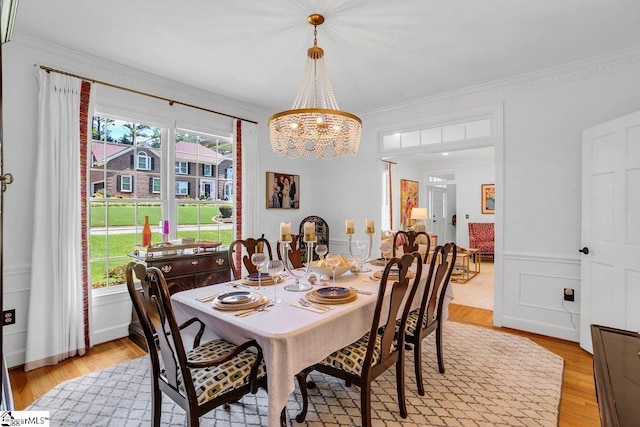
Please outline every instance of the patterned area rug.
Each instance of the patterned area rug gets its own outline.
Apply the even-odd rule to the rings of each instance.
[[[420,397],[417,393],[413,376],[413,361],[410,355],[406,361],[406,375],[408,419],[400,418],[396,398],[393,368],[377,379],[373,386],[372,413],[373,426],[557,426],[557,421],[564,363],[562,359],[526,338],[448,321],[444,333],[444,350],[446,373],[441,375],[437,370],[433,336],[428,337],[423,344],[426,397]],[[148,378],[149,362],[147,356],[62,383],[29,406],[27,410],[50,410],[51,425],[102,426],[150,426],[150,383]],[[298,425],[294,418],[300,407],[301,398],[298,390],[290,397],[287,407],[290,425],[313,426],[360,426],[360,411],[359,388],[346,386],[342,382],[314,371],[309,378],[315,380],[317,388],[310,390],[310,406],[306,422]],[[202,426],[266,426],[267,395],[262,389],[258,394],[246,396],[229,410],[217,409],[201,419]],[[162,425],[173,426],[185,425],[185,412],[166,396],[163,401]]]

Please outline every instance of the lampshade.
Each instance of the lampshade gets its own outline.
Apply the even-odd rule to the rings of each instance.
[[[339,110],[325,67],[323,49],[317,46],[317,26],[324,22],[324,16],[312,13],[307,20],[314,28],[314,43],[307,53],[307,60],[303,78],[291,110],[282,111],[270,117],[269,122],[270,142],[274,153],[292,158],[302,157],[308,159],[322,158],[329,159],[338,156],[355,155],[359,147],[362,126],[360,118],[350,113]]]
[[[0,42],[3,43],[10,41],[12,36],[18,4],[18,0],[1,0],[1,5],[0,38]]]
[[[410,219],[415,220],[424,220],[428,218],[428,213],[427,208],[417,208],[413,207],[410,215]]]

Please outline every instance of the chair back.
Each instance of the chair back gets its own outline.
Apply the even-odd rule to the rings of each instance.
[[[237,280],[242,277],[242,266],[243,264],[249,274],[257,273],[257,269],[251,262],[251,256],[257,252],[264,252],[268,255],[268,260],[272,260],[273,256],[271,247],[269,241],[265,238],[263,234],[260,238],[256,239],[255,238],[239,239],[233,241],[229,247],[228,252],[229,261],[234,279]]]
[[[184,388],[185,394],[189,400],[195,399],[196,394],[190,370],[187,366],[187,357],[180,329],[174,314],[170,299],[170,293],[164,276],[161,270],[155,267],[148,267],[146,271],[146,278],[151,288],[151,297],[157,316],[149,316],[157,335],[157,339],[163,366],[162,374],[159,380],[165,382],[175,393],[182,394],[180,390],[180,383]]]
[[[152,363],[152,380],[157,378],[160,369],[160,365],[157,351],[153,351],[157,346],[157,333],[150,318],[150,314],[147,309],[152,303],[149,285],[146,279],[146,267],[142,264],[131,262],[126,266],[126,281],[127,289],[131,299],[134,310],[137,316],[144,334],[148,352]],[[139,280],[142,286],[140,290],[136,288],[136,279]]]
[[[432,256],[420,306],[418,325],[422,325],[422,329],[428,328],[435,323],[441,320],[445,294],[449,284],[452,271],[455,265],[457,250],[455,243],[448,243],[443,246],[436,247]]]
[[[322,218],[318,216],[308,216],[303,219],[300,223],[299,228],[299,233],[302,234],[304,233],[304,223],[309,222],[314,223],[316,227],[316,244],[322,244],[326,245],[330,253],[329,244],[329,227],[326,221]],[[306,251],[306,245],[298,245],[301,252],[301,260],[307,260]],[[318,260],[319,256],[313,252],[311,260]]]
[[[424,236],[424,239],[426,247],[425,255],[422,262],[426,263],[427,261],[430,248],[430,240],[429,236],[426,232],[422,231],[417,232],[413,230],[400,230],[395,233],[394,238],[393,251],[392,253],[395,258],[396,255],[397,247],[403,247],[403,254],[415,252],[419,250],[419,246],[417,242],[419,236]]]
[[[380,359],[377,364],[378,369],[384,369],[397,360],[404,347],[404,334],[396,334],[396,320],[402,311],[400,330],[404,330],[410,309],[422,272],[422,262],[420,253],[415,252],[405,254],[400,258],[392,258],[385,267],[381,278],[375,310],[369,337],[376,337],[379,331],[383,331],[381,335]],[[370,370],[376,346],[376,339],[370,339],[368,345],[364,363],[364,370]],[[385,295],[389,286],[387,282],[391,273],[392,269],[397,269],[398,278],[393,282],[388,300],[386,299]],[[387,300],[388,302],[387,314],[384,326],[380,324],[382,311]],[[410,278],[409,269],[415,260],[417,265],[414,278]],[[397,344],[394,348],[392,344],[397,339]]]
[[[292,235],[292,240],[290,244],[290,250],[288,254],[288,258],[289,264],[294,269],[303,267],[302,254],[301,248],[302,244],[302,233],[297,235]],[[284,255],[280,252],[282,252],[281,247],[282,246],[279,240],[276,249],[278,259],[283,261]]]

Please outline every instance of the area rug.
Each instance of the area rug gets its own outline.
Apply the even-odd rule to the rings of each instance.
[[[450,281],[450,284],[453,288],[454,299],[452,303],[460,305],[474,307],[489,310],[493,310],[494,291],[494,266],[492,262],[483,261],[481,265],[481,272],[465,284]]]
[[[444,332],[445,375],[438,372],[433,337],[428,337],[423,344],[423,366],[426,396],[422,397],[417,394],[413,371],[413,360],[408,351],[406,363],[406,381],[408,418],[402,419],[399,415],[395,390],[395,374],[393,368],[374,381],[372,397],[373,426],[557,426],[558,413],[564,363],[562,359],[526,338],[454,322],[447,322]],[[49,410],[51,425],[98,426],[150,426],[150,400],[149,361],[146,356],[59,384],[30,406],[26,410]],[[293,419],[300,408],[301,397],[297,389],[291,396],[287,405],[288,425],[315,426],[361,426],[359,390],[356,386],[346,387],[343,381],[315,372],[310,375],[318,387],[310,391],[310,405],[306,423],[299,424]],[[246,396],[228,410],[220,408],[201,418],[201,425],[221,427],[239,426],[267,426],[267,394],[262,390],[255,395]],[[184,411],[165,396],[162,411],[162,424],[168,426],[186,425]]]

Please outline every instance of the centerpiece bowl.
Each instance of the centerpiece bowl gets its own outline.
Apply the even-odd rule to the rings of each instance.
[[[324,275],[328,276],[329,278],[333,278],[333,273],[332,269],[321,261],[312,261],[311,266],[310,265],[311,270],[318,274],[319,276]],[[344,265],[337,266],[335,270],[336,278],[340,276],[351,269],[351,262],[346,262],[348,264]]]

